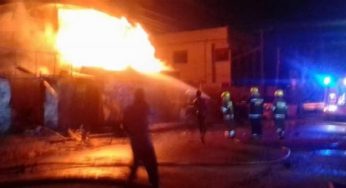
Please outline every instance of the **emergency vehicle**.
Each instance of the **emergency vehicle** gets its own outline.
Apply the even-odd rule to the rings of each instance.
[[[325,118],[329,119],[338,117],[341,118],[345,118],[346,120],[346,78],[338,80],[336,83],[328,85],[331,83],[331,78],[325,78],[325,84],[328,86],[325,88],[324,105],[323,112],[325,116]]]

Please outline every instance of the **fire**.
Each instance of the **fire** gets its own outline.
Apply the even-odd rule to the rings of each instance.
[[[62,63],[70,65],[77,68],[82,67],[94,67],[117,71],[124,70],[128,68],[132,68],[140,72],[159,72],[168,68],[162,62],[155,57],[155,49],[150,42],[148,35],[139,24],[134,25],[130,24],[126,18],[117,18],[96,10],[92,9],[72,8],[70,7],[58,6],[58,15],[59,29],[56,37],[56,46]]]

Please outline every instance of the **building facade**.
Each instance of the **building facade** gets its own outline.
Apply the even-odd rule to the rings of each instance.
[[[231,57],[229,41],[229,34],[228,27],[219,27],[215,28],[198,30],[163,34],[153,38],[153,42],[156,49],[156,56],[174,69],[172,74],[179,79],[194,86],[205,86],[228,87],[231,83]]]

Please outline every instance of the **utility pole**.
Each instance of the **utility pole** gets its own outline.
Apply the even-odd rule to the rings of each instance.
[[[281,62],[281,50],[278,46],[277,48],[277,55],[276,70],[276,85],[280,84],[279,83],[280,68]]]
[[[211,48],[212,54],[211,52],[212,60],[212,83],[215,83],[216,81],[216,72],[215,57],[215,44],[212,44]]]
[[[229,54],[229,74],[230,72],[229,77],[229,86],[232,86],[233,79],[232,78],[233,74],[232,73],[233,69],[232,68],[233,63],[232,58],[232,52],[231,45],[229,45],[228,56]]]
[[[261,82],[261,86],[265,85],[264,84],[264,32],[262,28],[260,31],[260,72]]]

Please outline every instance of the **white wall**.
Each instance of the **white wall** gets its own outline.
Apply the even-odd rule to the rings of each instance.
[[[215,62],[215,69],[213,69],[213,65],[212,48],[229,48],[228,39],[228,27],[222,27],[218,28],[200,30],[166,34],[154,37],[152,40],[156,49],[156,53],[157,57],[164,61],[175,69],[179,73],[180,77],[183,81],[192,82],[196,84],[200,83],[205,84],[217,84],[221,85],[221,83],[230,82],[230,60],[221,62]],[[187,63],[173,63],[173,52],[182,50],[186,50],[188,54],[188,59]],[[213,70],[215,73],[215,80],[213,80]]]

